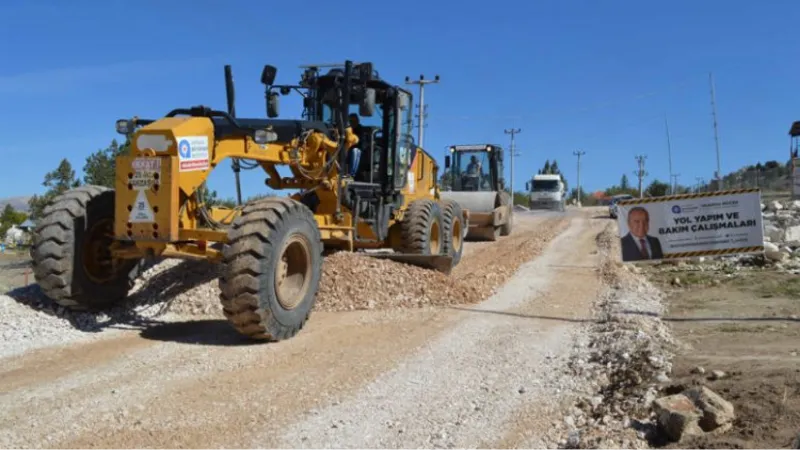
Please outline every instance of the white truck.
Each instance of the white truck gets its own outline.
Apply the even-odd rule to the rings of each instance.
[[[536,174],[526,185],[526,189],[530,192],[529,205],[530,209],[549,209],[553,210],[564,211],[566,198],[565,186],[560,174]]]

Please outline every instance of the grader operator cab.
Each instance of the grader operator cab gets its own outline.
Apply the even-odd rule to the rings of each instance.
[[[449,147],[450,155],[445,156],[445,167],[449,176],[447,180],[447,189],[440,194],[443,199],[456,201],[469,211],[469,218],[467,239],[479,238],[495,240],[500,236],[511,235],[513,223],[513,212],[510,195],[506,192],[503,174],[503,149],[497,145],[487,144],[477,145],[457,145]]]
[[[394,253],[372,254],[446,272],[460,259],[463,226],[468,216],[455,201],[438,201],[436,160],[414,143],[411,133],[412,94],[379,78],[369,63],[346,62],[321,75],[319,67],[306,67],[299,85],[274,85],[277,69],[266,65],[262,73],[269,119],[236,118],[233,79],[229,65],[225,69],[228,111],[219,111],[203,106],[174,110],[157,120],[118,120],[116,130],[130,138],[131,152],[116,159],[116,189],[82,185],[56,198],[39,220],[32,251],[35,277],[45,294],[64,307],[95,310],[123,302],[146,257],[198,258],[223,264],[219,284],[224,315],[239,332],[254,339],[279,340],[294,336],[309,318],[320,280],[323,250],[393,249]],[[209,207],[202,202],[205,180],[226,157],[231,159],[236,177],[238,205],[233,209]],[[274,189],[300,190],[289,197],[262,198],[242,205],[238,171],[262,168],[268,176],[265,184]],[[303,120],[278,120],[280,96],[296,91],[303,95]],[[280,177],[277,166],[289,167],[292,176]],[[365,126],[348,122],[365,117]]]

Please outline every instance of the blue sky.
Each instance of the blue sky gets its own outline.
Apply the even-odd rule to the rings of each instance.
[[[223,64],[232,64],[237,85],[237,115],[264,117],[263,89],[258,80],[263,63],[279,67],[278,82],[297,82],[301,64],[350,60],[372,60],[382,77],[401,85],[405,77],[441,75],[441,83],[425,89],[428,108],[424,147],[441,160],[448,144],[488,142],[509,146],[505,128],[520,128],[514,185],[518,189],[548,159],[557,159],[571,186],[575,186],[576,149],[583,149],[582,181],[586,190],[601,189],[618,182],[623,172],[632,178],[636,154],[647,154],[648,179],[668,180],[664,117],[670,120],[674,170],[686,184],[700,176],[711,179],[716,164],[708,76],[712,70],[715,78],[723,174],[758,160],[788,160],[788,128],[798,114],[800,60],[795,53],[800,2],[789,0],[753,2],[719,0],[655,2],[613,0],[459,1],[358,2],[349,0],[296,2],[181,0],[165,1],[5,0],[0,3],[0,153],[5,164],[0,183],[0,197],[39,193],[44,174],[66,156],[79,172],[87,155],[115,138],[114,120],[135,115],[156,118],[177,107],[205,104],[224,110]],[[223,167],[209,182],[224,197],[235,195],[231,172]],[[252,171],[245,173],[243,188],[246,195],[264,190],[263,176]],[[284,118],[301,113],[286,101],[281,109]]]

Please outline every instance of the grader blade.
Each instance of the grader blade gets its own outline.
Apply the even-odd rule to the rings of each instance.
[[[446,255],[425,255],[411,254],[389,253],[364,253],[372,257],[384,259],[389,259],[394,261],[438,271],[446,274],[450,274],[453,264],[453,260],[452,256]]]

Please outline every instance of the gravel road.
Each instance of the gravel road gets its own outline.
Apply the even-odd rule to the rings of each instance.
[[[566,359],[600,289],[595,238],[608,221],[591,218],[597,212],[569,210],[566,214],[517,213],[514,234],[493,243],[470,243],[461,264],[453,275],[461,284],[480,283],[486,296],[476,302],[438,301],[423,305],[345,311],[331,307],[315,312],[306,328],[292,340],[272,345],[245,343],[218,315],[162,316],[159,323],[140,322],[138,326],[106,327],[102,333],[88,333],[74,320],[34,311],[33,304],[18,304],[5,310],[29,315],[3,321],[2,335],[17,338],[8,323],[19,329],[29,316],[64,327],[64,339],[53,333],[37,333],[37,343],[0,355],[1,447],[401,447],[552,446],[557,438],[553,422],[577,381],[565,375]]]

